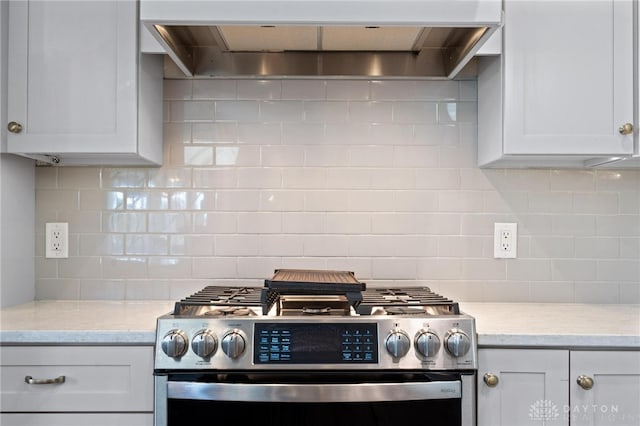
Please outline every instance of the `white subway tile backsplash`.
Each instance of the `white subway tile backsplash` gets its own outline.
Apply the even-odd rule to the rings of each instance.
[[[349,101],[349,120],[353,122],[380,123],[387,123],[392,122],[394,110],[392,102],[368,101]]]
[[[164,82],[164,166],[158,168],[132,167],[38,167],[36,174],[36,292],[39,299],[179,299],[214,283],[260,286],[279,267],[350,270],[370,287],[426,285],[448,297],[465,301],[582,302],[638,303],[640,299],[640,171],[632,170],[479,169],[476,165],[477,89],[476,81],[293,79],[272,80],[191,78]],[[44,222],[68,221],[70,225],[70,259],[44,259]],[[493,223],[516,222],[519,230],[517,259],[493,259]]]
[[[192,88],[192,99],[199,99],[226,100],[233,100],[237,98],[237,81],[233,80],[205,79],[193,79]]]
[[[168,254],[168,236],[164,235],[158,235],[150,234],[138,235],[135,234],[131,235],[127,235],[125,239],[125,255],[142,255],[146,254],[153,255],[164,255]]]
[[[326,82],[322,80],[291,80],[287,79],[282,81],[282,99],[301,99],[324,100],[326,97]]]
[[[304,103],[304,119],[308,122],[331,123],[343,123],[347,121],[349,117],[349,111],[347,102],[327,101],[308,101]]]
[[[191,216],[182,213],[162,212],[150,212],[148,215],[148,232],[153,233],[181,233],[190,232],[192,228],[192,223]]]
[[[596,225],[597,235],[602,236],[608,235],[626,237],[636,237],[640,236],[640,221],[636,215],[623,214],[625,215],[594,215]]]
[[[328,234],[368,234],[372,232],[372,215],[365,213],[342,212],[329,213],[326,214],[325,231]],[[373,215],[374,219],[377,216]]]
[[[169,105],[169,122],[197,122],[202,121],[211,122],[214,118],[214,103],[210,101],[172,101]]]
[[[238,136],[237,137],[238,143],[243,143],[257,145],[263,144],[268,145],[281,143],[282,135],[282,123],[244,123],[240,122],[236,123]]]
[[[282,99],[282,84],[280,80],[239,80],[237,83],[237,99],[247,99],[251,100],[260,99]]]
[[[243,234],[237,235],[228,235],[218,235],[215,237],[216,251],[216,257],[233,256],[256,256],[260,254],[260,239],[259,235],[247,235]]]
[[[181,100],[192,99],[193,87],[192,81],[187,79],[183,80],[179,79],[168,79],[163,81],[163,96],[165,100]]]
[[[381,105],[392,107],[393,121],[397,123],[409,123],[422,125],[436,123],[438,115],[437,103],[433,102],[402,102],[390,103],[388,102]]]
[[[348,165],[354,167],[385,168],[389,166],[389,160],[393,155],[394,150],[392,146],[362,146],[355,146],[348,150]]]
[[[304,192],[300,191],[274,190],[269,190],[265,191],[261,191],[259,197],[259,211],[304,211],[305,196]]]
[[[259,120],[259,102],[254,100],[239,100],[235,101],[231,100],[217,100],[215,103],[215,119],[218,121],[255,122]]]
[[[292,122],[296,123],[304,120],[305,112],[303,101],[295,101],[291,100],[289,101],[268,101],[260,102],[260,120],[263,122]]]
[[[325,143],[354,145],[367,144],[381,144],[383,140],[387,140],[387,143],[391,143],[397,137],[394,135],[390,137],[391,141],[384,134],[380,135],[379,128],[368,123],[357,123],[349,122],[347,123],[327,123],[322,126],[324,130],[324,137],[321,141]],[[316,127],[320,129],[321,125]]]
[[[126,282],[119,280],[84,280],[80,282],[80,299],[88,300],[113,299],[124,299],[126,292]]]
[[[209,235],[173,235],[169,237],[169,254],[175,256],[212,256],[215,252],[215,238]]]
[[[335,100],[366,100],[371,99],[370,81],[348,80],[326,80],[326,99]]]
[[[597,276],[597,264],[591,260],[567,259],[551,259],[552,271],[552,280],[569,281],[581,281],[592,282],[596,280]]]
[[[202,279],[193,289],[190,285],[188,290],[184,290],[189,294],[201,290],[205,285],[209,285],[213,279],[228,279],[237,277],[237,257],[226,257],[223,255],[219,254],[214,257],[193,257],[191,267],[191,277]]]
[[[439,155],[439,151],[438,147],[432,146],[407,146],[401,147],[395,146],[393,157],[391,163],[393,167],[402,168],[436,168],[440,166]]]
[[[576,282],[574,293],[575,291],[574,301],[577,303],[596,303],[600,304],[619,303],[619,286],[613,283],[599,282]],[[622,303],[627,303],[626,301],[622,301]]]
[[[204,189],[213,188],[225,189],[237,187],[237,177],[238,169],[231,167],[218,167],[214,168],[196,168],[192,169],[193,181],[193,186],[196,188],[200,188]]]
[[[371,170],[361,168],[359,169],[346,167],[344,168],[332,168],[326,171],[326,183],[323,187],[338,189],[367,189],[372,187]]]
[[[237,219],[238,221],[238,232],[246,234],[281,234],[283,226],[283,218],[281,213],[275,212],[247,212],[245,213],[238,213]]]
[[[147,230],[147,225],[146,214],[141,212],[140,213],[130,212],[103,212],[102,219],[102,228],[103,232],[139,233],[146,232]]]
[[[196,212],[193,216],[194,227],[193,232],[207,235],[218,234],[222,234],[237,233],[237,213],[233,212]]]
[[[282,232],[286,234],[311,234],[322,233],[325,227],[325,213],[287,212],[282,214]]]
[[[261,165],[267,167],[294,167],[304,165],[305,155],[305,149],[301,146],[293,146],[275,145],[273,146],[263,146],[261,150]]]
[[[438,145],[442,146],[453,145],[458,145],[460,141],[460,130],[457,126],[453,125],[429,124],[416,124],[413,126],[414,130],[414,136],[411,143],[418,145]]]
[[[185,166],[210,166],[214,164],[214,148],[206,146],[184,146],[184,152],[183,161]]]
[[[201,144],[206,143],[235,143],[238,139],[238,123],[232,122],[217,122],[215,123],[193,123],[191,126],[191,138],[192,142]]]
[[[601,281],[614,282],[637,282],[633,275],[638,272],[637,261],[625,259],[597,259],[597,279]]]
[[[240,146],[217,146],[215,149],[215,162],[216,166],[244,166],[251,167],[260,165],[261,157],[261,151],[260,146],[242,145]]]
[[[349,165],[349,150],[347,147],[339,145],[323,145],[319,146],[313,145],[308,145],[304,147],[305,155],[304,166],[309,167],[343,167]]]
[[[300,235],[277,235],[263,234],[259,236],[259,254],[266,256],[303,256],[304,236]]]
[[[191,262],[188,258],[180,257],[171,257],[153,256],[149,258],[148,265],[148,276],[152,279],[161,279],[182,278],[186,276],[191,276]]]
[[[338,256],[349,257],[349,237],[344,235],[313,235],[313,230],[303,237],[303,256],[326,258],[324,257]]]
[[[412,169],[380,168],[373,168],[375,169],[366,170],[368,176],[370,176],[370,184],[371,188],[388,189],[412,189],[416,187],[416,170]]]
[[[78,250],[77,251],[79,256],[83,256],[122,255],[124,254],[124,246],[125,237],[121,234],[83,234],[79,236]]]
[[[282,144],[281,148],[284,150],[293,148],[297,145],[317,145],[325,143],[331,144],[340,143],[337,141],[327,139],[324,133],[325,125],[322,123],[290,123],[282,123]]]

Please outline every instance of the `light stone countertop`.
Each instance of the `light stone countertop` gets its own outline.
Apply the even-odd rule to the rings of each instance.
[[[31,302],[4,308],[0,312],[0,344],[80,344],[155,345],[155,336],[156,318],[173,310],[174,302],[165,301],[83,301],[50,300]]]
[[[476,325],[479,347],[547,347],[582,348],[633,348],[640,349],[640,304],[592,304],[542,303],[467,303],[459,302],[460,310],[476,318]]]
[[[460,310],[476,318],[479,347],[490,347],[633,348],[640,349],[640,305],[561,304],[545,303],[472,303],[460,302]],[[81,344],[154,345],[156,318],[171,311],[174,301],[75,301],[52,300],[32,302],[0,309],[0,344]]]

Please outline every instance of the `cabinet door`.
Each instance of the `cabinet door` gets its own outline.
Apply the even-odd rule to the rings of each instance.
[[[12,412],[16,413],[35,412],[47,413],[58,412],[153,412],[153,347],[143,346],[0,346],[0,356],[2,372],[0,376],[0,405],[2,412]],[[27,377],[32,377],[31,383],[27,383]]]
[[[631,0],[598,0],[581,2],[565,1],[508,0],[504,2],[505,24],[503,29],[504,45],[504,155],[528,154],[605,155],[628,154],[633,153],[633,134],[622,135],[618,129],[626,123],[633,123],[633,5]]]
[[[570,378],[571,424],[579,426],[584,425],[594,426],[615,425],[636,426],[640,424],[640,351],[572,351],[570,358]],[[582,376],[592,380],[592,386],[589,390],[584,388],[577,381]]]
[[[135,1],[38,1],[16,0],[9,3],[9,19],[8,121],[19,123],[22,128],[20,133],[8,133],[8,152],[19,153],[127,153],[136,151],[137,87],[137,5]]]
[[[530,426],[534,424],[559,425],[569,425],[568,420],[563,408],[568,406],[567,375],[569,367],[569,353],[565,350],[487,349],[479,349],[478,354],[479,363],[478,380],[478,426]],[[499,380],[492,388],[484,380],[485,375],[494,375]]]
[[[153,426],[153,413],[9,413],[11,414],[0,413],[0,424],[4,426],[112,426]]]

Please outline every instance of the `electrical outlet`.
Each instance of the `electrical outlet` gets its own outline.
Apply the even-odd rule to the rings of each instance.
[[[68,258],[68,223],[46,223],[45,228],[45,258]]]
[[[494,223],[494,258],[517,258],[517,223]]]

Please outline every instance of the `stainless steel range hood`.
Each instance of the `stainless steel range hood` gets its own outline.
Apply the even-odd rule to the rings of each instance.
[[[448,79],[456,77],[482,45],[502,23],[501,0],[284,0],[140,0],[140,19],[158,41],[185,76],[226,77],[334,77],[357,78],[415,78]]]

